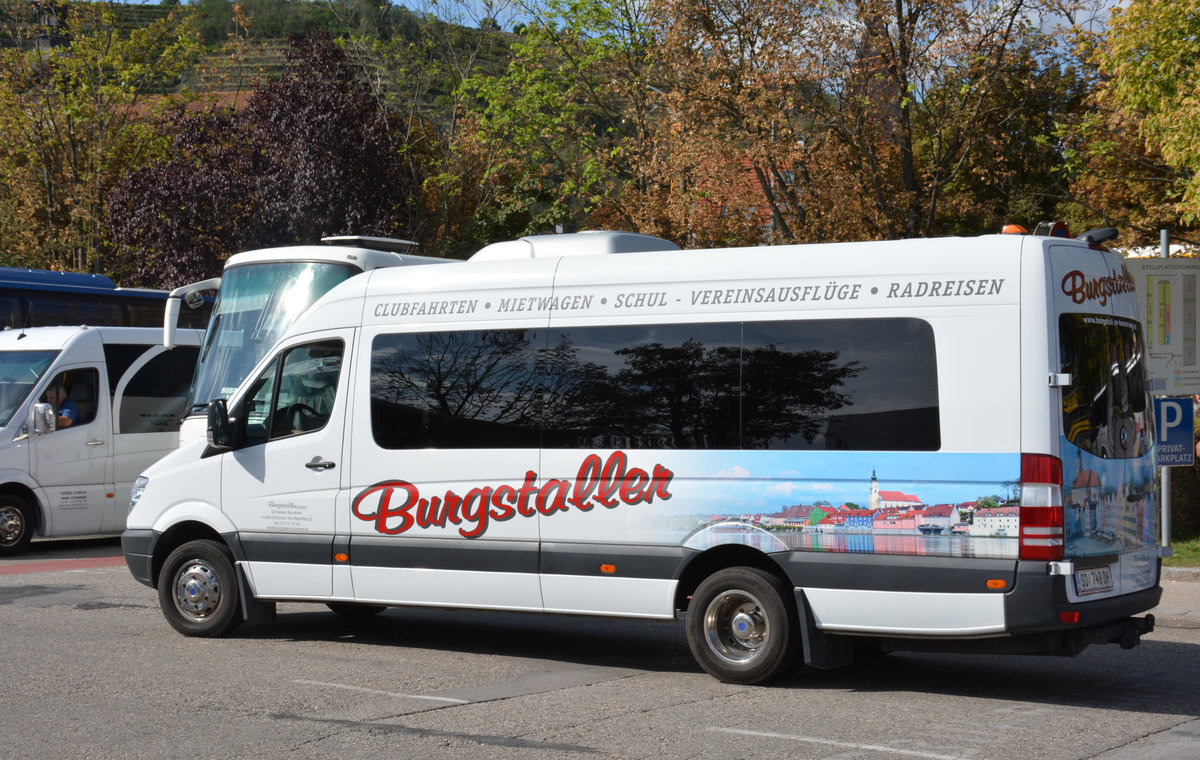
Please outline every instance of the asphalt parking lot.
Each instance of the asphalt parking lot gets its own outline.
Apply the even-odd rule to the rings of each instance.
[[[671,623],[437,610],[391,610],[363,621],[338,617],[319,605],[282,605],[276,624],[244,626],[228,639],[189,639],[176,634],[161,617],[154,591],[135,582],[119,560],[116,542],[50,542],[24,557],[0,561],[0,621],[6,652],[0,668],[6,687],[6,729],[0,758],[379,758],[383,757],[656,758],[750,758],[996,760],[1056,759],[1151,760],[1200,757],[1200,579],[1184,572],[1166,576],[1158,629],[1133,650],[1095,646],[1076,658],[890,655],[836,671],[804,672],[767,687],[722,685],[699,670],[690,657],[680,624]]]

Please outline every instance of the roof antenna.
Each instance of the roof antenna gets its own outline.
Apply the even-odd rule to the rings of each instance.
[[[33,306],[32,302],[27,302],[25,313],[21,326],[20,333],[17,337],[17,341],[23,339],[27,336],[25,331],[29,325],[28,324],[30,320]]]

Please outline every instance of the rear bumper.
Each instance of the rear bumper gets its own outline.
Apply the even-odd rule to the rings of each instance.
[[[1158,585],[1136,592],[1085,602],[1072,603],[1068,600],[1066,585],[1070,580],[1064,576],[1053,576],[1046,574],[1043,563],[1019,563],[1015,588],[1005,598],[1006,628],[1014,634],[1058,630],[1090,629],[1117,622],[1152,609],[1160,603],[1163,589]]]
[[[1160,585],[1110,598],[1071,602],[1068,596],[1069,576],[1050,575],[1047,563],[997,559],[793,552],[776,556],[794,584],[806,632],[806,661],[833,664],[844,662],[843,647],[876,645],[885,650],[1074,655],[1091,644],[1115,643],[1128,647],[1136,644],[1141,635],[1153,629],[1153,617],[1135,618],[1157,606],[1163,593]]]

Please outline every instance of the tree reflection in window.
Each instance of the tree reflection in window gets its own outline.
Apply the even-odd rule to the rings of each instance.
[[[448,332],[384,335],[375,338],[372,363],[372,423],[376,441],[385,448],[503,448],[507,447],[735,449],[856,448],[930,449],[938,447],[936,370],[931,329],[917,320],[812,320],[792,322],[689,324],[570,328],[554,333],[554,345],[546,345],[544,334],[529,330]]]
[[[1063,391],[1062,402],[1064,430],[1068,441],[1086,451],[1102,458],[1142,457],[1149,449],[1152,430],[1149,417],[1150,403],[1145,381],[1145,356],[1137,325],[1126,320],[1100,315],[1065,314],[1060,316],[1059,329],[1061,371],[1071,376],[1071,386]]]
[[[384,448],[450,448],[481,447],[496,448],[537,446],[538,386],[536,364],[538,333],[530,330],[492,330],[384,335],[375,339],[372,362],[372,414],[375,439]]]

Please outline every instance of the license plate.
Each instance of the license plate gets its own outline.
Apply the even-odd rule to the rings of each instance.
[[[1111,569],[1106,566],[1079,570],[1075,571],[1075,582],[1078,595],[1087,595],[1111,591],[1113,587]]]

